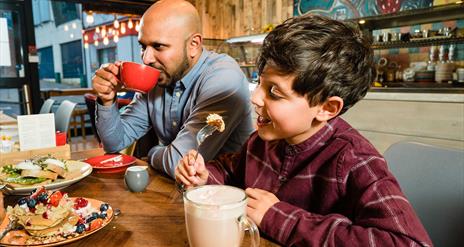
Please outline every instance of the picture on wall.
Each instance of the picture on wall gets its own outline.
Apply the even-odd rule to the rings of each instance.
[[[401,11],[431,7],[433,4],[433,0],[294,0],[294,15],[302,15],[306,13],[313,13],[332,17],[333,19],[342,20],[349,19],[394,13]]]

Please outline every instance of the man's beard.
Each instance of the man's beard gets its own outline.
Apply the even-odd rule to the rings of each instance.
[[[174,71],[171,75],[167,74],[167,73],[165,70],[163,71],[167,77],[168,82],[167,83],[159,84],[159,86],[164,88],[169,87],[176,82],[182,79],[182,78],[189,69],[189,64],[186,49],[184,46],[184,52],[182,57],[182,61],[178,67],[176,71]]]

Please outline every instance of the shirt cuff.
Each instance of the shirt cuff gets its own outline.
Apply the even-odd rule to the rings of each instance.
[[[285,245],[289,239],[290,235],[298,220],[296,213],[302,210],[302,209],[285,202],[280,201],[273,205],[265,214],[261,222],[260,228],[265,234],[274,239],[280,243]]]

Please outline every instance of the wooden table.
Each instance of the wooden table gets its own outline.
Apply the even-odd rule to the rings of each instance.
[[[135,246],[139,247],[148,246],[160,246],[167,247],[188,246],[184,217],[184,213],[182,197],[175,188],[173,180],[162,175],[150,168],[150,182],[145,192],[137,193],[131,193],[126,189],[123,178],[125,174],[98,174],[94,172],[79,182],[63,190],[71,196],[92,198],[107,202],[115,209],[121,209],[121,214],[115,217],[109,225],[92,235],[67,246]],[[72,159],[77,160],[104,154],[102,149],[91,150],[71,153]],[[7,205],[12,205],[18,200],[20,196],[7,196],[6,201]],[[261,238],[260,246],[278,246],[267,239]],[[143,160],[137,160],[136,165],[148,165]],[[244,246],[250,246],[250,239],[246,236]]]

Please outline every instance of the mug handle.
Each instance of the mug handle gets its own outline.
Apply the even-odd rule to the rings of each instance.
[[[251,246],[254,247],[259,247],[260,241],[260,237],[258,228],[256,225],[249,217],[243,215],[239,217],[238,220],[240,231],[244,232],[248,231],[250,233],[251,239]]]

